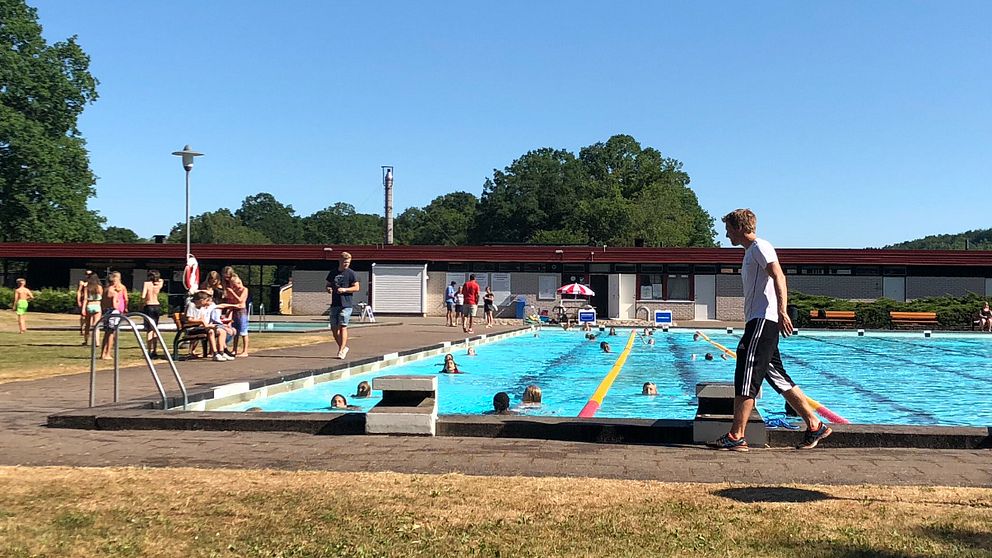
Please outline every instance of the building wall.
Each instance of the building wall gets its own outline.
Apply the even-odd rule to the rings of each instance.
[[[906,296],[907,300],[927,297],[948,295],[961,296],[971,293],[975,293],[981,295],[985,293],[985,278],[979,277],[912,277],[906,277]]]
[[[864,301],[872,301],[882,297],[882,276],[849,276],[827,275],[818,276],[800,275],[788,275],[787,280],[788,287],[790,292],[799,292],[810,295],[828,296],[836,298]]]
[[[740,274],[721,274],[716,276],[716,319],[726,321],[742,321],[744,318],[744,297]]]

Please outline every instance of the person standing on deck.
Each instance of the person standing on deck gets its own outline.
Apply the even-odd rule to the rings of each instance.
[[[469,281],[464,284],[463,288],[464,298],[465,298],[463,308],[464,314],[467,319],[467,325],[463,323],[463,331],[466,333],[474,333],[473,326],[474,318],[479,300],[480,288],[477,282],[475,274],[470,274]]]
[[[356,274],[350,267],[352,258],[350,253],[342,252],[340,257],[338,270],[329,272],[326,279],[327,291],[332,294],[332,301],[329,316],[330,326],[339,350],[336,358],[345,359],[349,351],[347,326],[353,311],[352,302],[353,293],[360,291],[361,287]]]
[[[793,325],[787,313],[787,288],[785,275],[778,261],[774,247],[767,241],[756,237],[756,216],[750,209],[738,209],[722,217],[728,238],[734,246],[743,246],[745,250],[741,272],[745,297],[744,303],[746,327],[736,352],[734,420],[730,432],[716,440],[708,443],[709,447],[735,451],[749,451],[744,437],[747,421],[752,412],[761,383],[765,380],[795,408],[806,423],[807,431],[797,449],[811,449],[833,432],[830,428],[816,417],[804,394],[785,371],[778,348],[779,333],[785,338],[793,334]]]

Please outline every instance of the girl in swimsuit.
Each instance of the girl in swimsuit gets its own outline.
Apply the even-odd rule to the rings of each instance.
[[[121,281],[121,274],[118,272],[112,272],[108,277],[108,286],[104,290],[102,304],[105,312],[111,314],[123,314],[127,312],[127,290]],[[111,358],[110,351],[116,337],[116,328],[119,318],[110,318],[108,321],[108,328],[102,342],[101,360],[107,360]]]
[[[102,317],[102,311],[101,302],[103,295],[103,288],[100,282],[99,276],[95,273],[91,273],[88,277],[86,285],[84,289],[85,296],[84,307],[86,318],[84,325],[84,339],[82,343],[85,346],[89,341],[90,335]]]

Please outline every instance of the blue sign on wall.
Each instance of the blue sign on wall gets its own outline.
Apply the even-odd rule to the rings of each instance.
[[[654,314],[654,322],[657,324],[673,324],[672,312],[667,310],[656,310]]]
[[[596,310],[580,310],[578,313],[578,323],[596,323]]]

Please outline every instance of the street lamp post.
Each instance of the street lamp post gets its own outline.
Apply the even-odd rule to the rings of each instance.
[[[191,150],[187,143],[181,151],[176,151],[171,154],[182,157],[182,163],[185,170],[185,188],[186,198],[185,210],[186,222],[186,259],[189,260],[191,256],[190,239],[190,190],[189,186],[190,172],[192,170],[195,157],[204,155],[202,153],[196,152]]]
[[[171,154],[182,157],[182,163],[185,170],[186,179],[185,182],[186,204],[185,208],[186,224],[186,252],[187,258],[190,254],[190,219],[189,215],[190,199],[189,178],[194,162],[194,157],[201,156],[204,154],[190,150],[190,145],[186,144],[182,151],[176,151]]]

